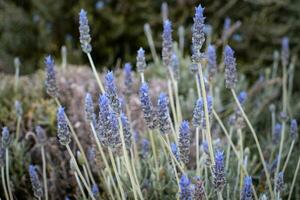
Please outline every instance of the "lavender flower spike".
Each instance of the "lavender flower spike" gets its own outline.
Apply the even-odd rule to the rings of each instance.
[[[200,5],[199,6],[195,8],[195,15],[193,19],[194,20],[194,24],[192,28],[192,51],[193,53],[192,58],[193,62],[198,63],[203,57],[200,52],[201,49],[205,40],[205,36],[204,29],[205,27],[204,22],[205,18],[203,15],[204,8]]]
[[[145,83],[144,82],[140,88],[139,93],[141,103],[142,111],[143,109],[144,119],[145,121],[147,126],[151,129],[155,129],[156,127],[156,122],[155,124],[156,119],[155,112],[154,114],[152,103],[150,98],[148,85]]]
[[[11,142],[11,138],[10,136],[9,129],[7,127],[3,127],[2,130],[2,147],[7,148],[8,148]]]
[[[230,89],[233,89],[235,86],[237,81],[236,64],[236,60],[234,56],[234,52],[230,46],[228,45],[226,45],[224,52],[224,57],[225,71],[225,75],[226,87]]]
[[[132,67],[130,63],[125,63],[124,68],[124,73],[123,71],[124,77],[125,93],[125,95],[130,96],[130,95],[132,92],[133,81],[132,72]]]
[[[65,115],[65,112],[63,107],[59,107],[58,111],[57,112],[57,132],[58,130],[57,136],[59,140],[59,142],[63,145],[68,145],[70,143],[71,139],[71,137],[69,129]]]
[[[142,153],[142,157],[145,158],[147,157],[145,156],[147,156],[149,152],[149,148],[150,144],[149,140],[145,139],[142,140],[142,146],[141,144],[142,148],[141,146],[142,150],[141,149]]]
[[[146,64],[145,56],[145,52],[143,48],[140,48],[137,53],[136,62],[137,69],[138,73],[143,73],[145,70],[147,65]]]
[[[217,59],[215,46],[211,45],[209,45],[207,51],[207,64],[209,76],[210,80],[211,79],[214,77],[217,72]]]
[[[296,119],[292,119],[290,125],[290,135],[292,139],[292,140],[296,140],[298,135],[298,125]]]
[[[171,130],[171,125],[169,111],[168,104],[169,106],[168,98],[166,94],[162,93],[161,93],[158,98],[157,104],[158,110],[158,117],[159,127],[161,134],[166,134],[170,132]]]
[[[200,177],[195,177],[196,182],[195,183],[194,198],[196,200],[204,200],[205,198],[205,194],[204,181],[202,181]]]
[[[43,192],[42,185],[39,179],[38,175],[36,171],[36,167],[32,165],[30,165],[29,168],[29,174],[31,182],[32,187],[34,194],[35,197],[40,198],[43,196]]]
[[[182,175],[179,182],[180,190],[179,199],[182,200],[192,200],[192,195],[191,184],[189,179],[186,175]]]
[[[252,178],[250,176],[246,176],[244,179],[243,190],[242,188],[241,195],[241,200],[251,200],[253,199],[252,184]]]
[[[243,91],[239,93],[238,98],[239,101],[242,106],[244,104],[246,100],[248,95],[247,96],[247,92]]]
[[[216,190],[220,192],[222,191],[226,183],[225,171],[224,162],[224,153],[221,151],[217,151],[215,155],[215,165],[214,165],[212,170],[213,176],[213,185]]]
[[[178,142],[179,152],[180,159],[183,163],[187,164],[189,162],[190,146],[191,139],[190,136],[190,130],[188,121],[183,121],[179,129],[179,138]]]
[[[192,123],[194,127],[201,127],[203,123],[204,118],[203,103],[202,99],[200,98],[199,98],[196,103],[194,108],[193,113]]]
[[[275,188],[277,192],[282,192],[284,188],[284,176],[283,172],[279,172],[276,178],[276,185],[275,183],[276,188]]]
[[[288,37],[284,37],[282,40],[281,58],[282,64],[283,66],[287,66],[289,61],[290,52],[289,45],[289,39]]]
[[[171,59],[171,68],[174,78],[174,79],[178,81],[180,77],[179,73],[180,67],[180,63],[176,54],[177,53],[173,53]]]
[[[115,85],[115,80],[113,72],[108,72],[105,77],[105,87],[106,95],[110,101],[111,106],[115,112],[119,114],[121,111],[121,105],[120,101],[118,97],[116,83]]]
[[[92,188],[92,192],[95,198],[99,198],[99,189],[97,185],[95,184],[93,184]]]
[[[163,28],[163,32],[162,36],[163,40],[162,45],[162,58],[163,62],[166,67],[170,67],[172,55],[172,33],[171,22],[169,20],[165,20],[164,23]]]
[[[58,90],[56,81],[56,77],[55,66],[54,59],[49,55],[45,58],[44,62],[46,67],[46,78],[45,83],[47,94],[52,97],[55,98],[58,96]]]
[[[90,93],[87,93],[85,97],[85,110],[86,120],[89,122],[93,122],[95,118],[94,108],[93,101],[92,97]]]
[[[81,9],[80,13],[79,14],[79,23],[80,41],[82,50],[87,54],[91,52],[92,51],[92,47],[90,43],[91,42],[90,29],[88,22],[87,13],[84,9]]]
[[[38,125],[38,126],[35,127],[35,130],[37,138],[39,143],[44,145],[45,143],[46,145],[47,139],[46,133],[45,131],[42,127]]]
[[[278,144],[280,140],[281,136],[281,132],[282,128],[281,124],[277,123],[276,122],[274,130],[274,134],[272,138],[272,139],[273,144]]]
[[[125,114],[123,113],[121,113],[121,119],[123,131],[124,136],[125,140],[125,145],[127,149],[130,149],[131,147],[132,138],[132,134],[130,129],[130,125],[128,120]]]

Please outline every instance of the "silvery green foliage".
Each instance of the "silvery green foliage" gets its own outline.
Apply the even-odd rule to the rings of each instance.
[[[54,60],[51,56],[52,55],[49,55],[45,57],[44,63],[46,67],[46,78],[45,82],[46,90],[48,95],[54,98],[58,97],[58,90],[57,86],[56,79],[55,65]]]
[[[190,152],[190,145],[191,141],[190,134],[190,130],[188,121],[183,121],[179,129],[179,137],[178,141],[179,155],[181,161],[186,164],[189,162]]]
[[[38,198],[41,198],[43,195],[43,190],[42,185],[39,179],[38,175],[36,171],[36,167],[34,165],[30,165],[29,168],[29,174],[32,187],[33,193],[34,191],[34,196]]]
[[[7,127],[3,127],[2,130],[2,145],[4,148],[8,148],[10,145],[11,141],[10,132],[9,134],[9,129]]]
[[[71,141],[71,137],[70,132],[67,121],[65,114],[64,108],[60,106],[57,112],[57,136],[59,140],[59,142],[63,145],[68,145]]]
[[[235,88],[237,80],[236,64],[236,60],[234,56],[234,52],[230,46],[228,45],[227,44],[224,51],[224,55],[225,73],[225,78],[226,88],[232,89]]]
[[[88,54],[89,53],[92,51],[92,47],[90,43],[91,42],[90,29],[88,22],[87,13],[84,9],[81,9],[80,13],[79,14],[79,25],[80,39],[81,47],[84,52]]]

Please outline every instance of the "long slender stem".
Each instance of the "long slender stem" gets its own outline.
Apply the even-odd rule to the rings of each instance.
[[[181,106],[179,98],[178,83],[178,82],[174,80],[173,84],[174,86],[175,98],[176,104],[177,114],[177,118],[178,122],[182,121],[182,115]]]
[[[149,135],[151,143],[153,155],[154,156],[155,168],[157,179],[158,181],[159,179],[159,169],[158,162],[157,158],[156,147],[153,135],[153,133],[150,129],[149,131]]]
[[[218,198],[218,200],[223,200],[222,193],[221,192],[217,192]]]
[[[158,65],[159,64],[159,60],[156,52],[155,47],[153,40],[152,34],[151,33],[151,29],[149,24],[145,24],[144,27],[144,29],[147,39],[150,49],[151,53],[155,63],[156,64]]]
[[[293,150],[295,144],[295,140],[293,140],[288,153],[286,160],[284,164],[284,166],[282,170],[283,173],[285,171],[287,166],[290,159],[291,154]]]
[[[170,103],[172,113],[174,121],[175,127],[175,132],[176,134],[174,135],[176,139],[176,135],[178,132],[177,133],[178,127],[178,120],[176,114],[174,99],[173,94],[171,82],[172,81],[168,80],[168,88]],[[175,140],[176,142],[177,145],[177,139]]]
[[[45,152],[44,145],[41,146],[42,162],[43,176],[44,192],[45,192],[44,197],[45,195],[45,200],[48,200],[48,192],[47,181],[46,166],[46,161]]]
[[[78,172],[74,172],[75,177],[78,185],[81,193],[84,199],[88,199],[87,198],[85,194],[80,180],[77,173]]]
[[[249,174],[243,163],[244,162],[240,159],[239,154],[236,148],[233,143],[231,138],[223,123],[218,115],[214,109],[213,110],[213,114],[216,119],[221,127],[227,138],[230,145],[233,150],[233,153],[234,151],[236,157],[238,160],[239,164],[242,168],[243,172],[248,176],[249,176]],[[252,188],[254,195],[255,199],[258,200],[258,197],[254,186],[252,183]]]
[[[240,147],[240,155],[242,162],[244,159],[244,151],[243,140],[242,131],[239,127],[238,131]],[[241,171],[240,174],[240,192],[242,189],[243,182],[243,178],[244,176],[243,171]]]
[[[9,149],[7,148],[5,149],[6,155],[6,177],[8,192],[11,200],[13,200],[12,190],[11,189],[10,182],[9,167]]]
[[[196,130],[196,173],[199,177],[200,173],[200,158],[199,143],[199,127],[197,127]]]
[[[88,173],[86,169],[85,165],[82,165],[82,167],[85,178],[87,181],[88,186],[91,187],[91,186]]]
[[[79,140],[71,123],[67,115],[65,113],[65,116],[66,120],[71,132],[73,138],[78,147],[80,152],[81,152],[82,158],[83,158],[87,168],[88,172],[90,176],[91,178],[92,176],[92,183],[95,184],[95,181],[91,172],[91,171],[88,161],[86,157],[85,152]],[[55,98],[56,104],[57,104],[59,108],[60,107],[62,106],[59,100],[57,99],[59,98]]]
[[[9,197],[6,185],[5,180],[5,175],[4,168],[2,165],[1,170],[1,174],[2,184],[5,195],[6,200],[9,200]]]
[[[72,160],[74,161],[74,165],[79,176],[81,180],[89,194],[90,197],[94,200],[96,200],[93,195],[92,190],[91,192],[91,188],[89,188],[87,183],[82,174],[79,168],[76,160],[74,155],[71,150],[69,145],[66,145],[67,150],[69,154],[70,155]]]
[[[119,121],[120,131],[120,135],[122,144],[123,152],[124,154],[126,167],[130,178],[133,189],[133,192],[135,196],[135,199],[137,199],[136,193],[134,192],[137,192],[140,198],[140,199],[144,199],[138,182],[136,183],[133,175],[132,168],[135,166],[131,166],[127,152],[125,142],[123,131],[122,124],[120,116],[118,119]]]
[[[200,63],[198,65],[199,76],[201,89],[201,92],[204,104],[205,121],[206,127],[206,138],[208,142],[208,143],[210,158],[213,166],[215,164],[214,153],[213,148],[211,135],[210,128],[210,122],[209,118],[208,107],[206,91],[205,87],[204,78],[202,70],[202,67]]]
[[[90,53],[87,54],[87,55],[91,66],[95,77],[100,89],[101,93],[105,93],[103,92],[105,91],[101,81],[98,74],[92,58]]]
[[[105,165],[108,172],[109,178],[111,179],[113,186],[114,189],[117,195],[117,198],[120,199],[121,199],[120,195],[114,180],[113,179],[112,173],[106,157],[103,150],[101,143],[100,143],[98,138],[97,135],[95,128],[92,122],[90,124],[94,138],[96,142],[96,144],[103,160]],[[121,194],[124,194],[124,193],[123,189],[120,189]],[[122,186],[121,184],[120,188]],[[123,190],[123,193],[122,192]]]
[[[291,199],[292,194],[295,184],[299,170],[300,166],[300,155],[299,157],[296,169],[295,170],[294,176],[292,182],[292,184],[290,188],[288,199],[289,200]]]
[[[227,148],[226,154],[226,158],[225,171],[228,171],[229,163],[230,158],[229,160],[231,149],[231,145],[228,145]],[[234,128],[230,127],[229,132],[229,136],[228,140],[230,140],[231,142],[232,138],[233,129]]]
[[[261,160],[266,176],[267,182],[269,189],[269,191],[271,195],[271,199],[275,199],[274,194],[272,189],[272,185],[270,180],[270,176],[262,151],[258,140],[257,135],[253,127],[243,109],[240,103],[234,90],[232,88],[231,91],[235,100],[235,101],[239,108],[242,114],[242,115],[246,122],[252,134],[256,144],[259,154]]]

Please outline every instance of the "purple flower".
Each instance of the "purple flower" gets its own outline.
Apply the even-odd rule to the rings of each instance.
[[[171,148],[172,152],[177,160],[179,159],[179,154],[178,149],[176,143],[171,143]]]
[[[282,192],[284,189],[284,176],[283,172],[279,172],[276,178],[276,188],[275,188],[277,192]]]
[[[276,122],[273,135],[272,140],[273,144],[278,144],[280,140],[281,136],[281,132],[282,128],[281,124],[277,123]]]
[[[195,200],[204,200],[205,198],[205,194],[204,181],[202,181],[200,177],[195,177],[195,182],[196,180],[195,184],[194,197]]]
[[[48,95],[55,98],[58,97],[58,90],[56,82],[56,77],[55,66],[54,59],[49,55],[45,58],[44,62],[46,67],[46,78],[45,82],[46,90]]]
[[[149,93],[149,88],[147,84],[145,83],[144,82],[140,88],[139,93],[141,103],[142,111],[143,109],[144,119],[149,129],[155,129],[157,125],[156,122],[156,116],[154,111],[153,108]]]
[[[234,52],[230,46],[228,45],[226,45],[224,52],[224,57],[225,71],[225,75],[226,87],[230,89],[233,89],[235,86],[237,81],[236,64],[236,60],[234,56]]]
[[[190,139],[191,141],[190,134],[190,130],[188,121],[183,121],[179,129],[179,135],[178,144],[180,160],[184,163],[186,164],[189,162],[190,146]]]
[[[226,183],[225,171],[224,162],[224,153],[221,151],[216,151],[215,156],[215,165],[214,165],[212,170],[213,176],[213,184],[214,188],[218,191],[222,191]]]
[[[239,93],[241,94],[238,95],[238,99],[241,105],[243,105],[245,102],[247,98],[247,92],[243,91]]]
[[[194,108],[193,113],[192,123],[194,127],[201,127],[203,125],[204,117],[203,102],[201,98],[199,98],[196,103]]]
[[[192,193],[191,184],[189,179],[186,175],[182,175],[179,182],[180,191],[179,198],[181,200],[192,200]]]
[[[92,47],[90,43],[91,42],[90,29],[88,22],[87,13],[84,9],[81,9],[80,13],[79,14],[79,25],[80,39],[81,47],[84,52],[88,54],[89,53],[92,51]]]
[[[132,72],[132,67],[130,63],[125,63],[124,68],[123,75],[124,73],[124,79],[125,91],[125,95],[130,96],[130,95],[132,92],[133,79]]]
[[[211,45],[209,45],[207,51],[207,62],[208,60],[207,64],[209,76],[210,79],[214,77],[217,72],[217,62],[216,51],[215,46]]]
[[[143,73],[145,70],[147,66],[146,63],[145,57],[145,53],[144,49],[140,47],[140,48],[137,53],[136,62],[137,70],[139,73]]]
[[[169,111],[169,107],[168,109],[169,104],[167,95],[161,92],[158,98],[157,105],[158,111],[157,111],[159,127],[161,135],[162,134],[166,134],[170,133],[171,129],[171,125]]]
[[[40,126],[36,126],[35,129],[36,135],[39,143],[41,144],[45,144],[47,142],[47,138],[45,130]]]
[[[231,19],[228,17],[226,17],[224,22],[223,29],[222,37],[223,41],[228,39],[229,36],[229,32],[231,24]]]
[[[178,81],[179,79],[179,73],[180,63],[176,54],[177,53],[173,53],[171,59],[171,68],[174,78],[174,79]]]
[[[57,136],[59,140],[59,142],[63,145],[68,145],[70,143],[71,139],[71,137],[67,121],[65,115],[64,109],[63,107],[59,107],[57,113]]]
[[[200,52],[201,49],[205,40],[205,36],[204,29],[205,25],[204,24],[205,17],[203,15],[204,8],[200,5],[199,6],[195,8],[195,15],[193,19],[194,20],[194,24],[192,30],[192,51],[193,53],[192,58],[193,62],[197,63],[200,62],[203,57],[203,56]]]
[[[92,192],[94,197],[97,198],[99,197],[99,189],[97,185],[95,184],[93,184],[92,188]]]
[[[112,108],[115,112],[119,114],[121,111],[121,105],[120,101],[118,97],[116,83],[115,85],[115,80],[113,72],[111,72],[111,71],[107,73],[105,77],[105,87],[106,95],[110,101],[110,104]]]
[[[87,121],[91,123],[92,122],[94,122],[95,118],[94,108],[93,101],[92,97],[90,93],[87,93],[85,99],[85,113]]]
[[[242,188],[241,195],[241,200],[251,200],[253,199],[252,184],[252,178],[250,176],[246,176],[244,179],[243,190]]]
[[[282,40],[282,44],[280,45],[282,45],[281,54],[281,61],[283,66],[287,66],[289,61],[290,52],[289,45],[289,39],[288,37],[284,37]]]
[[[30,165],[29,168],[29,174],[32,187],[34,194],[35,197],[40,198],[43,196],[43,189],[37,173],[36,171],[36,167],[34,165]]]
[[[132,134],[130,129],[130,125],[128,120],[125,114],[123,113],[121,113],[121,119],[123,131],[123,133],[125,141],[126,148],[129,149],[131,148]]]
[[[2,130],[2,147],[7,148],[8,148],[11,142],[11,138],[10,136],[9,129],[7,127],[3,127]]]
[[[149,151],[149,148],[150,144],[149,140],[144,138],[141,143],[143,144],[141,144],[142,150],[141,149],[142,153],[142,157],[144,158],[148,155]]]
[[[165,20],[164,23],[163,28],[163,32],[162,36],[163,40],[162,45],[162,58],[163,62],[166,67],[170,67],[172,54],[172,33],[171,22],[169,20]]]

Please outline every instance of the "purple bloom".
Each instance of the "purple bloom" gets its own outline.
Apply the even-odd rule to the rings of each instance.
[[[166,134],[170,133],[171,129],[171,125],[169,111],[169,107],[168,109],[169,104],[167,95],[161,92],[158,98],[157,105],[158,110],[157,114],[158,116],[158,120],[160,132],[162,134]]]
[[[141,149],[142,153],[143,158],[144,158],[148,155],[149,151],[149,148],[150,144],[149,140],[144,138],[142,141],[141,147],[142,145],[142,151]]]
[[[45,82],[47,94],[52,97],[54,97],[54,98],[58,96],[58,90],[56,82],[56,77],[55,66],[54,59],[49,55],[45,58],[44,62],[46,67],[46,78]]]
[[[192,195],[191,184],[189,179],[186,175],[182,175],[179,182],[180,192],[179,197],[180,195],[179,199],[182,200],[192,200]]]
[[[36,167],[32,165],[30,165],[29,168],[29,174],[31,182],[32,187],[34,194],[35,197],[40,198],[43,196],[43,189],[37,173],[36,171]]]
[[[242,188],[241,196],[241,200],[251,200],[253,199],[252,184],[252,178],[250,176],[246,176],[244,179],[243,190]]]
[[[163,62],[166,67],[170,67],[172,54],[172,33],[171,22],[169,20],[165,20],[164,23],[163,28],[163,32],[162,36],[163,40],[162,45],[162,58]]]
[[[197,200],[204,200],[205,198],[205,194],[204,181],[202,181],[200,177],[195,177],[196,180],[194,194],[194,199]]]
[[[218,191],[222,191],[226,183],[225,171],[224,162],[224,153],[221,151],[216,151],[215,156],[215,165],[214,165],[212,170],[213,176],[213,182],[214,188]]]
[[[123,131],[123,133],[125,141],[126,148],[129,149],[131,148],[132,134],[131,135],[130,125],[128,120],[125,114],[123,113],[121,113],[121,119]]]
[[[36,135],[39,143],[41,144],[45,144],[47,142],[47,138],[45,130],[40,126],[36,126],[35,129]]]
[[[283,172],[279,172],[276,178],[276,188],[275,188],[277,192],[282,192],[284,189],[284,176]]]
[[[88,23],[87,12],[83,9],[82,8],[79,14],[79,25],[80,39],[81,47],[84,52],[88,54],[89,53],[92,51],[92,46],[90,45],[91,39],[90,32],[90,28]]]
[[[225,71],[225,75],[226,87],[232,89],[235,87],[237,81],[236,64],[236,60],[234,56],[234,52],[230,46],[228,44],[225,48],[224,53],[224,57]]]
[[[123,75],[124,73],[124,80],[125,90],[125,94],[129,97],[132,92],[133,79],[132,72],[132,67],[130,63],[125,63],[124,68]]]
[[[284,37],[282,40],[281,58],[282,64],[283,66],[287,66],[289,61],[290,52],[289,45],[289,39],[288,37]]]
[[[57,136],[59,140],[59,142],[63,145],[68,145],[70,143],[71,139],[71,137],[67,121],[65,115],[64,109],[63,107],[59,107],[57,113]]]
[[[7,127],[3,127],[2,130],[2,145],[4,148],[8,148],[11,142],[11,138],[10,136],[9,129]]]
[[[241,94],[238,95],[238,99],[241,105],[243,105],[245,102],[247,98],[247,92],[243,91],[239,93]]]
[[[136,62],[137,70],[139,73],[143,73],[145,70],[147,66],[146,63],[145,56],[145,52],[143,48],[140,48],[137,53]]]
[[[85,110],[86,120],[91,123],[92,122],[94,122],[95,118],[94,108],[93,101],[92,97],[90,93],[87,93],[85,99]]]
[[[177,160],[179,159],[179,154],[178,149],[176,143],[171,143],[171,148],[172,152]]]
[[[142,111],[143,109],[144,119],[149,129],[155,129],[157,125],[156,122],[156,116],[154,111],[153,108],[149,93],[149,88],[147,84],[145,83],[144,82],[140,88],[139,93],[141,103]]]
[[[201,98],[199,98],[196,103],[194,108],[193,113],[192,123],[194,127],[201,127],[203,125],[204,117],[203,102]]]
[[[229,32],[231,24],[231,19],[228,17],[226,17],[224,22],[223,29],[222,38],[223,40],[227,40],[229,36]]]
[[[179,135],[178,144],[180,160],[184,163],[186,164],[189,162],[190,146],[190,139],[191,141],[190,134],[190,130],[188,121],[183,121],[179,129]]]
[[[115,112],[119,114],[121,111],[121,105],[120,101],[118,97],[116,83],[115,85],[115,80],[113,72],[108,72],[105,77],[105,87],[106,95],[110,101],[110,104],[112,108]]]
[[[174,79],[178,81],[179,79],[179,72],[180,64],[177,56],[176,53],[173,53],[171,59],[171,68],[174,78]]]
[[[207,64],[209,76],[210,79],[214,77],[214,76],[217,72],[217,64],[216,51],[215,46],[211,45],[209,45],[207,51],[207,62],[208,60]]]
[[[273,135],[272,140],[273,144],[278,144],[280,140],[281,136],[281,132],[282,128],[281,124],[277,123],[276,122]]]
[[[292,140],[296,140],[298,135],[298,127],[296,119],[292,119],[290,125],[290,135],[292,139]]]
[[[193,19],[194,20],[194,24],[192,30],[192,51],[193,53],[192,58],[193,62],[197,63],[200,62],[203,57],[203,56],[200,52],[201,49],[205,40],[205,36],[204,29],[205,25],[204,24],[205,17],[203,15],[204,8],[200,5],[199,6],[195,8],[195,15]]]
[[[97,185],[95,184],[93,184],[92,189],[93,196],[96,198],[99,197],[99,189]]]

